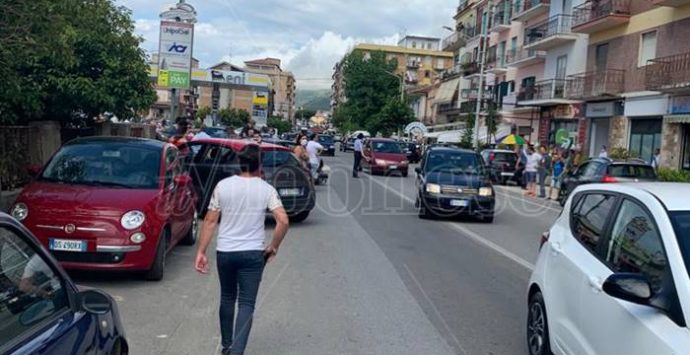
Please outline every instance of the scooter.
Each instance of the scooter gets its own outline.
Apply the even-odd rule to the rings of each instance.
[[[314,181],[315,185],[324,185],[327,183],[329,175],[331,170],[330,167],[326,166],[323,161],[324,160],[320,160],[318,169],[317,170],[317,177]]]

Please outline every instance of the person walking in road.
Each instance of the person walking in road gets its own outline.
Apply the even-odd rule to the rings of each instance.
[[[546,198],[546,193],[545,182],[548,174],[551,167],[551,157],[547,150],[545,145],[541,145],[539,149],[539,154],[541,158],[539,162],[538,172],[539,186],[539,198]]]
[[[363,133],[359,133],[357,137],[354,142],[354,154],[353,177],[358,179],[358,174],[361,169],[361,165],[363,145]]]
[[[310,171],[312,176],[315,180],[318,179],[318,171],[320,163],[319,155],[320,155],[324,148],[317,140],[318,136],[317,134],[313,134],[311,138],[313,138],[307,143],[306,150],[309,157],[309,161]]]
[[[217,238],[217,266],[221,296],[219,313],[223,355],[230,354],[240,355],[244,353],[250,333],[257,295],[265,265],[276,257],[280,246],[287,233],[289,226],[289,220],[277,191],[260,177],[260,147],[255,144],[249,144],[238,155],[241,173],[220,181],[214,190],[202,228],[195,260],[195,269],[202,274],[209,274],[209,264],[206,252],[220,220]],[[265,230],[264,223],[266,210],[271,211],[276,222],[273,238],[268,246],[265,246]],[[237,312],[235,318],[236,302]]]
[[[296,144],[292,152],[298,157],[303,168],[309,171],[309,156],[306,150],[306,148],[308,141],[306,136],[300,133],[296,138]]]
[[[552,164],[552,177],[549,191],[547,199],[557,200],[560,192],[560,189],[562,176],[565,170],[565,164],[560,154],[556,152],[553,159]]]

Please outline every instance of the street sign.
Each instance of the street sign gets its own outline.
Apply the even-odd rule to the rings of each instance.
[[[160,28],[158,75],[157,84],[161,87],[184,89],[190,88],[191,78],[192,52],[193,42],[194,25],[190,23],[179,22],[161,21]]]

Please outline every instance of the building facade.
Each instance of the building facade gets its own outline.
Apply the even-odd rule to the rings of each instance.
[[[280,116],[293,122],[296,108],[296,81],[294,76],[291,72],[283,71],[281,67],[281,60],[274,58],[265,58],[244,62],[245,66],[244,70],[248,72],[268,75],[273,83],[272,88],[272,94],[269,103],[269,111],[274,115]]]
[[[439,38],[420,36],[408,35],[399,40],[398,45],[400,47],[408,48],[413,49],[420,49],[433,50],[437,51],[440,50],[440,45],[441,41]]]

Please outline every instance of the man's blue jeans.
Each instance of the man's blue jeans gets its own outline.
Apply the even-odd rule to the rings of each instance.
[[[217,265],[221,289],[220,316],[220,324],[223,349],[231,349],[231,354],[243,354],[250,334],[257,295],[265,263],[263,251],[241,251],[237,252],[217,252]],[[238,307],[237,317],[235,322],[235,306],[236,302]]]

